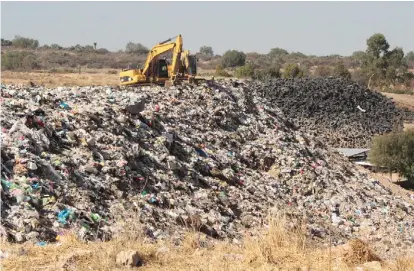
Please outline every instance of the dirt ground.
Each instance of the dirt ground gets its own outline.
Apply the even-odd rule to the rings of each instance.
[[[389,93],[381,93],[383,94],[389,98],[391,98],[395,101],[396,105],[400,107],[407,108],[414,111],[414,95],[399,94]]]
[[[118,73],[114,74],[111,74],[112,71],[107,70],[97,71],[91,70],[78,73],[59,73],[37,72],[19,72],[5,71],[1,73],[1,82],[4,84],[19,84],[28,85],[30,81],[37,85],[41,85],[47,87],[70,86],[79,86],[102,85],[119,85],[119,78]]]

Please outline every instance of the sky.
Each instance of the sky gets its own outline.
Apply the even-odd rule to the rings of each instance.
[[[129,41],[141,43],[150,48],[159,42],[179,34],[183,36],[184,48],[195,54],[202,45],[211,46],[216,54],[222,54],[227,50],[231,49],[249,52],[268,53],[271,48],[280,47],[289,51],[321,56],[334,54],[349,55],[356,51],[366,49],[366,40],[374,33],[383,33],[391,47],[401,46],[405,53],[414,50],[414,2],[124,2],[1,2],[1,37],[5,39],[13,39],[15,35],[38,39],[41,45],[55,43],[65,47],[75,45],[92,45],[97,41],[97,47],[115,51],[123,49]]]

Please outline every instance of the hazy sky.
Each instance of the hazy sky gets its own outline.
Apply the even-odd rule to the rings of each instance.
[[[40,44],[49,44],[56,43],[63,46],[92,44],[97,41],[98,46],[113,50],[124,49],[127,41],[140,42],[149,47],[161,41],[179,34],[183,34],[184,48],[196,53],[202,45],[211,45],[216,53],[221,54],[228,49],[234,49],[251,52],[267,53],[272,47],[281,47],[291,51],[299,51],[307,54],[324,55],[335,54],[348,55],[357,50],[365,50],[367,37],[377,32],[383,33],[393,49],[396,45],[402,47],[405,53],[414,49],[414,2],[1,2],[1,38],[10,39],[17,35],[39,39]]]

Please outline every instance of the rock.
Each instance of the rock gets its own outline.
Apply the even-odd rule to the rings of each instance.
[[[129,250],[127,251],[122,251],[117,254],[116,259],[116,263],[119,265],[131,267],[135,267],[143,265],[142,264],[142,260],[137,251]]]

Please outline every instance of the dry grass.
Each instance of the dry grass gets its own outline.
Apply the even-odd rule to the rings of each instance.
[[[19,245],[3,244],[3,248],[11,255],[2,261],[3,267],[7,270],[123,270],[115,261],[117,253],[123,250],[133,249],[138,251],[142,257],[144,264],[139,270],[280,270],[325,270],[329,265],[329,258],[323,251],[312,249],[302,232],[298,230],[289,230],[285,229],[286,221],[284,217],[278,216],[270,221],[270,226],[259,239],[246,236],[243,245],[238,245],[223,241],[218,242],[211,246],[206,246],[202,236],[195,232],[189,233],[180,246],[175,246],[172,241],[153,243],[148,242],[134,230],[126,232],[120,237],[108,242],[94,242],[89,244],[81,242],[72,235],[65,236],[59,247],[53,244],[42,247],[34,245]],[[346,270],[346,266],[342,265],[342,270]]]
[[[110,69],[107,70],[103,69],[88,69],[82,71],[81,74],[74,72],[66,72],[63,70],[55,72],[24,72],[2,71],[1,76],[1,82],[4,84],[16,84],[29,85],[29,82],[33,82],[37,85],[48,87],[73,86],[89,86],[93,85],[98,86],[119,86],[119,72],[121,71]],[[200,76],[204,76],[208,79],[215,73],[209,70],[199,70]],[[216,79],[220,79],[217,76]]]
[[[126,268],[116,265],[116,256],[120,251],[130,249],[138,251],[143,260],[143,265],[138,270],[264,270],[355,270],[356,264],[362,264],[367,261],[378,260],[361,241],[351,243],[346,254],[335,252],[335,250],[317,249],[307,240],[301,227],[287,229],[287,219],[282,215],[278,215],[269,220],[269,227],[257,238],[246,236],[242,244],[235,244],[224,241],[217,242],[212,245],[205,245],[204,238],[196,232],[190,232],[180,246],[174,245],[172,241],[154,243],[146,242],[144,237],[137,233],[137,225],[126,223],[130,229],[114,240],[107,242],[82,243],[70,233],[62,239],[60,245],[50,244],[44,247],[33,245],[19,245],[3,244],[3,249],[9,253],[9,257],[1,261],[5,270],[127,270]],[[400,259],[395,262],[382,264],[386,270],[406,271],[414,269],[414,262],[409,259]]]
[[[43,72],[45,73],[37,72],[17,72],[5,71],[1,73],[1,82],[4,84],[19,84],[28,85],[30,81],[36,84],[47,87],[70,86],[79,86],[102,85],[119,85],[119,79],[118,72],[115,74],[110,74],[110,71],[102,71],[98,73],[94,70],[89,71],[85,71],[80,74],[78,73],[51,73]]]

